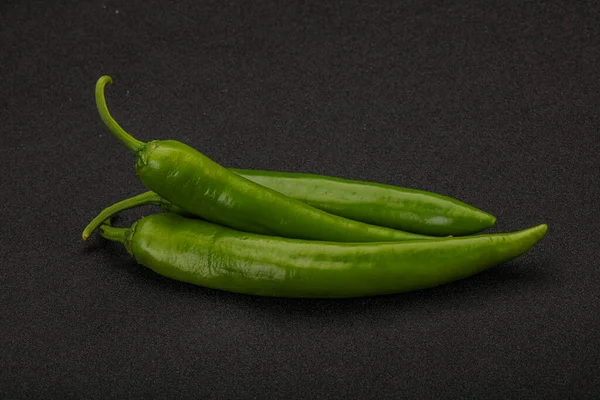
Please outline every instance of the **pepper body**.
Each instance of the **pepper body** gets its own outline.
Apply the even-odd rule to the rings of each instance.
[[[247,179],[334,215],[366,223],[419,234],[435,236],[458,236],[474,234],[495,225],[496,218],[492,215],[456,199],[435,193],[372,182],[357,181],[315,174],[295,173],[230,168],[229,170]],[[164,210],[178,213],[182,215],[190,215],[184,210],[163,200],[161,206]]]
[[[474,233],[491,226],[496,222],[493,216],[457,200],[433,193],[374,183],[354,181],[318,175],[269,171],[228,169],[242,177],[331,214],[366,223],[421,234],[436,236],[452,235],[459,236]],[[105,219],[104,214],[121,211],[142,205],[151,204],[159,205],[164,211],[171,212],[190,217],[195,216],[153,192],[149,191],[121,201],[106,209],[87,226],[84,237],[88,237]]]
[[[276,191],[331,214],[366,223],[421,234],[436,236],[450,235],[459,236],[475,233],[495,224],[495,217],[458,200],[433,193],[376,183],[355,181],[319,175],[270,171],[233,169],[229,170],[251,181]],[[93,231],[98,228],[109,215],[135,207],[150,204],[158,205],[165,211],[191,217],[195,215],[173,204],[152,191],[148,191],[121,201],[103,210],[85,229],[83,235],[84,240],[88,239]]]
[[[318,209],[271,189],[251,181],[221,166],[193,148],[178,141],[162,140],[149,142],[137,152],[136,172],[144,185],[168,201],[188,212],[209,221],[243,231],[292,238],[347,242],[368,242],[398,240],[435,239],[435,237],[411,233],[368,224],[334,215]]]
[[[268,171],[239,169],[230,169],[234,172],[252,181],[280,192],[326,212],[362,222],[420,234],[439,236],[474,234],[495,225],[495,217],[470,205],[456,199],[430,192],[370,182],[364,182],[312,174],[274,172]]]
[[[434,287],[468,277],[519,256],[539,241],[546,234],[547,226],[543,225],[512,233],[401,242],[351,243],[322,242],[280,238],[241,232],[200,220],[194,220],[170,213],[160,213],[141,218],[131,229],[100,227],[104,237],[122,242],[137,262],[164,276],[177,280],[206,287],[240,293],[265,296],[314,298],[337,298],[369,296],[404,292]]]

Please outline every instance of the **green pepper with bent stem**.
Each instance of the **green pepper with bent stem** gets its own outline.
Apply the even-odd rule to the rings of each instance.
[[[229,169],[234,173],[254,182],[301,201],[316,208],[341,217],[366,223],[426,235],[442,236],[449,235],[464,235],[478,232],[495,224],[495,217],[458,200],[434,193],[369,182],[364,182],[311,174],[290,173],[239,169]],[[104,97],[103,88],[110,81],[110,77],[101,77],[97,84],[96,97],[99,113],[111,132],[136,152],[144,145],[132,138],[113,120],[108,111]],[[186,215],[192,214],[155,193],[148,192],[123,202],[122,206],[132,207],[145,204],[157,204],[166,209]],[[93,222],[93,228],[88,226],[83,236],[86,240],[92,232],[103,220]]]
[[[134,138],[119,126],[109,113],[104,96],[104,87],[112,81],[110,77],[104,76],[97,81],[95,94],[99,114],[111,133],[136,155],[136,171],[143,184],[169,202],[192,214],[209,221],[243,231],[293,238],[350,242],[423,239],[434,239],[434,237],[406,232],[368,224],[333,215],[249,180],[223,167],[188,145],[174,140],[156,140],[145,143]]]

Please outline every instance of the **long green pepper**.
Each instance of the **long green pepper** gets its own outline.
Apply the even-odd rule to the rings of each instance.
[[[452,235],[457,236],[477,233],[494,225],[497,220],[494,216],[456,199],[435,193],[372,182],[367,182],[313,174],[265,171],[242,169],[230,169],[234,172],[252,181],[280,192],[326,212],[370,224],[427,235],[440,236]]]
[[[323,242],[281,238],[242,232],[199,220],[194,220],[170,213],[160,213],[145,217],[134,223],[131,228],[117,228],[106,225],[100,227],[102,237],[122,243],[137,262],[166,277],[201,286],[233,292],[264,296],[318,298],[344,298],[391,294],[429,288],[463,279],[519,256],[543,238],[547,231],[545,224],[512,233],[398,242],[360,243]]]
[[[408,189],[393,187],[371,183],[356,182],[316,175],[249,170],[230,170],[248,179],[332,214],[355,220],[382,226],[390,225],[396,222],[406,224],[412,220],[415,225],[409,231],[423,234],[426,230],[430,234],[440,235],[444,232],[449,235],[465,235],[492,225],[496,218],[456,200],[438,199],[435,194],[423,195],[426,199],[422,209],[410,205],[407,193]],[[82,235],[84,240],[88,240],[92,233],[112,214],[143,205],[158,205],[164,211],[176,213],[183,216],[194,217],[194,215],[175,205],[152,191],[148,191],[120,201],[101,211],[85,228]],[[388,204],[397,201],[389,206],[380,205],[376,207],[378,197],[385,196],[385,192],[392,192],[387,198]],[[417,202],[419,194],[414,194],[413,204]],[[417,225],[417,221],[431,221],[420,225]],[[437,202],[438,209],[434,208]]]
[[[110,77],[103,75],[96,84],[96,103],[101,118],[112,134],[136,155],[136,171],[143,184],[158,195],[187,212],[209,221],[243,231],[292,238],[347,242],[359,242],[399,240],[434,239],[434,237],[406,232],[367,224],[330,214],[251,181],[223,167],[191,147],[175,140],[157,140],[145,143],[134,138],[121,128],[109,113],[104,96],[104,87],[112,82]]]
[[[496,220],[493,216],[461,201],[434,193],[371,182],[364,182],[313,174],[267,171],[229,168],[231,171],[247,179],[329,213],[365,223],[397,229],[420,234],[438,236],[460,236],[478,232],[494,225]],[[148,191],[116,203],[96,217],[84,230],[83,237],[86,241],[106,218],[103,214],[149,204],[158,205],[164,210],[187,216],[194,216],[153,192]]]

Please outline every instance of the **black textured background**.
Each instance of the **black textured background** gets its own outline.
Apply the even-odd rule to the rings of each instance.
[[[556,1],[522,2],[424,1],[387,2],[159,1],[7,1],[0,6],[0,210],[0,398],[219,398],[223,399],[544,398],[594,399],[600,396],[599,223],[600,143],[600,13],[595,0],[570,5]],[[105,130],[95,109],[93,90],[98,76],[109,73],[116,81],[107,91],[108,106],[121,125],[142,140],[171,138],[189,143],[224,166],[318,173],[429,190],[461,199],[498,216],[493,232],[512,231],[547,222],[550,231],[542,242],[520,258],[472,278],[442,287],[403,295],[340,301],[262,299],[194,287],[164,279],[135,264],[121,247],[96,237],[88,244],[80,240],[81,229],[102,207],[144,190],[133,171],[134,158]],[[118,224],[127,225],[154,207],[124,213]]]

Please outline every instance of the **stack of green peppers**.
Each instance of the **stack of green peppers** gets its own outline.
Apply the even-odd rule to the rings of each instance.
[[[113,82],[109,76],[103,76],[97,81],[95,93],[98,111],[108,130],[136,156],[136,173],[149,191],[119,202],[103,210],[84,230],[82,239],[87,240],[96,228],[104,238],[122,243],[137,262],[166,277],[201,286],[240,293],[265,296],[315,298],[344,298],[390,294],[429,288],[465,278],[521,255],[542,239],[548,229],[545,224],[510,233],[473,235],[495,225],[496,217],[455,199],[434,193],[375,183],[355,181],[319,175],[232,169],[223,167],[191,147],[175,140],[156,140],[144,143],[129,135],[110,115],[104,95],[105,86]],[[144,216],[129,228],[112,227],[110,218],[121,211],[146,204],[159,205],[164,212]]]

